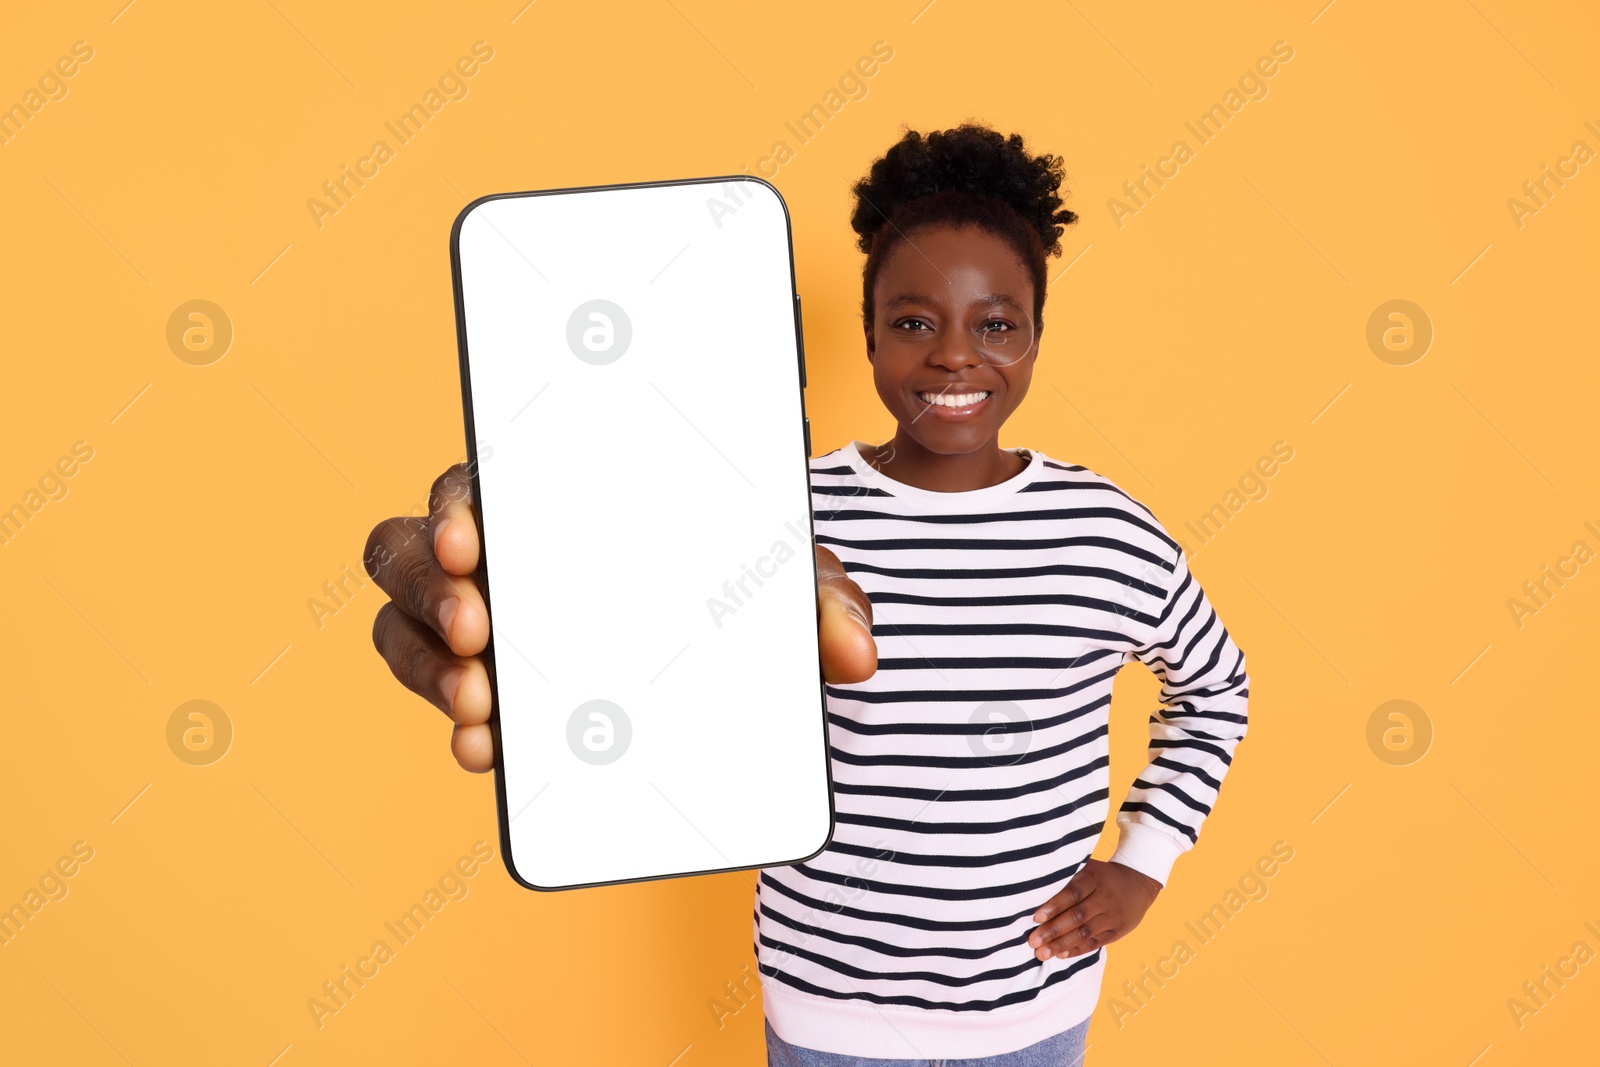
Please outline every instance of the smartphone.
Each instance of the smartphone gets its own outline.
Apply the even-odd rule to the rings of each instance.
[[[450,241],[466,439],[483,551],[480,578],[490,610],[496,790],[502,854],[511,877],[530,890],[561,890],[794,863],[819,854],[832,835],[834,815],[820,662],[801,322],[787,206],[773,185],[750,176],[732,176],[497,194],[474,199],[455,220]]]

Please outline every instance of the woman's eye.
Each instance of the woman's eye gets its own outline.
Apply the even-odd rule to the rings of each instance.
[[[927,323],[919,319],[907,319],[896,324],[897,328],[908,329],[914,327],[927,327]]]
[[[1002,332],[1016,328],[1011,324],[1003,320],[989,320],[984,323],[982,328],[989,332],[997,332],[995,331],[988,331],[988,327],[1002,327]]]

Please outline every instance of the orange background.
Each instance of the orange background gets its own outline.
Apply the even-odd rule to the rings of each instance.
[[[793,154],[765,171],[789,201],[806,319],[816,450],[891,434],[862,357],[849,185],[901,132],[979,118],[1065,157],[1078,223],[1063,238],[1033,392],[1003,439],[1091,466],[1149,504],[1191,551],[1194,569],[1250,660],[1253,722],[1214,816],[1141,927],[1112,947],[1088,1062],[1559,1064],[1591,1059],[1600,988],[1600,878],[1588,733],[1600,566],[1590,561],[1519,625],[1506,602],[1582,542],[1600,550],[1593,306],[1600,163],[1588,162],[1533,214],[1506,204],[1581,142],[1600,150],[1596,15],[1584,5],[1291,3],[1212,5],[827,3],[771,9],[708,1],[332,6],[293,0],[224,5],[107,2],[19,8],[0,37],[0,104],[18,101],[81,39],[94,54],[0,151],[8,235],[2,271],[8,379],[0,401],[0,508],[19,502],[79,440],[94,454],[1,550],[7,661],[0,907],[20,901],[79,840],[94,854],[0,951],[0,1058],[19,1063],[593,1063],[692,1067],[763,1062],[759,1002],[718,1019],[710,1003],[751,970],[749,872],[553,895],[518,890],[494,859],[320,1029],[306,1006],[481,839],[497,847],[491,781],[454,767],[444,718],[396,686],[369,644],[380,592],[367,582],[319,626],[306,602],[359,560],[373,522],[422,504],[433,476],[463,453],[446,235],[465,201],[484,193],[755,171],[781,138]],[[320,229],[306,205],[480,39],[494,57]],[[1436,334],[1423,359],[1395,367],[1367,347],[1368,317],[1393,298],[1422,307]],[[168,316],[194,298],[220,305],[235,334],[223,359],[196,367],[167,347]],[[235,733],[223,760],[194,767],[167,747],[173,709],[198,698],[222,707]],[[1142,764],[1154,679],[1130,670],[1117,686],[1113,800]],[[1412,701],[1433,731],[1423,758],[1395,766],[1368,743],[1369,719],[1388,700]],[[1295,52],[1209,144],[1185,130],[1279,40]],[[1203,548],[1184,532],[1280,440],[1295,452]],[[804,146],[786,129],[879,41],[894,53]],[[1120,226],[1107,202],[1181,138],[1195,155]],[[1196,951],[1164,986],[1119,1020],[1113,998],[1183,939]],[[1278,840],[1294,849],[1256,900],[1228,895]],[[1540,1006],[1522,990],[1581,943],[1584,964]],[[1184,926],[1219,903],[1237,913],[1203,947]]]

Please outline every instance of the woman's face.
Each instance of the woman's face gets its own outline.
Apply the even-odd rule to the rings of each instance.
[[[874,289],[875,323],[865,336],[878,394],[903,431],[932,453],[947,455],[970,454],[995,443],[1000,427],[1027,394],[1040,333],[1033,321],[1033,284],[1028,270],[1006,242],[976,226],[941,226],[910,232],[881,265]]]

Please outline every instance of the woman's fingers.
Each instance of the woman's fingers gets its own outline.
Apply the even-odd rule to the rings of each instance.
[[[459,656],[474,656],[486,649],[490,634],[488,613],[477,585],[469,578],[447,574],[435,557],[427,523],[407,518],[390,518],[374,528],[368,540],[364,561],[368,573],[403,612],[427,625]],[[476,553],[476,536],[474,530],[472,551]]]
[[[365,555],[367,573],[391,598],[374,619],[373,641],[399,682],[439,707],[456,722],[451,744],[456,761],[468,771],[483,772],[494,767],[494,744],[488,721],[492,705],[486,669],[477,654],[487,649],[491,631],[488,611],[473,576],[481,563],[481,546],[474,509],[471,475],[466,465],[458,464],[445,471],[431,487],[428,520],[393,518],[380,523],[370,534]],[[815,546],[818,577],[819,637],[823,676],[829,683],[848,684],[869,679],[877,669],[877,648],[871,632],[872,603],[829,549]]]
[[[391,602],[381,607],[374,621],[373,634],[374,645],[401,684],[431,702],[463,728],[487,724],[492,701],[486,668],[481,659],[460,657],[451,652],[433,631]]]
[[[1041,923],[1029,935],[1027,942],[1038,959],[1047,960],[1054,956],[1070,956],[1090,951],[1122,936],[1111,929],[1117,918],[1107,907],[1115,902],[1105,894],[1095,876],[1094,860],[1065,885],[1065,887],[1034,914],[1034,921]]]
[[[377,525],[369,536],[363,560],[368,574],[392,599],[378,611],[373,628],[373,643],[399,682],[435,705],[455,722],[450,746],[459,766],[479,774],[494,768],[493,734],[488,724],[493,704],[486,665],[478,655],[487,648],[491,631],[486,605],[473,575],[481,558],[470,471],[460,463],[445,471],[431,486],[428,519],[392,518]]]
[[[1035,951],[1035,956],[1042,961],[1053,957],[1066,958],[1086,954],[1120,939],[1121,934],[1109,926],[1110,916],[1094,916],[1062,936],[1051,941]]]
[[[453,754],[461,768],[479,774],[494,767],[493,735],[488,724],[492,703],[486,669],[479,658],[462,659],[449,651],[435,633],[390,602],[382,606],[374,622],[374,642],[398,681],[434,704],[455,721],[451,744]]]
[[[469,576],[477,569],[480,559],[480,545],[476,523],[471,475],[464,464],[458,464],[446,470],[433,484],[430,494],[429,534],[434,554],[445,573],[457,576]]]
[[[453,732],[451,746],[454,757],[463,769],[476,773],[482,773],[492,770],[494,766],[494,748],[492,730],[486,723],[467,726],[458,725]]]
[[[1037,928],[1029,937],[1028,942],[1040,960],[1046,960],[1056,955],[1075,955],[1109,943],[1118,937],[1110,927],[1115,917],[1099,908],[1096,895],[1092,894],[1081,903],[1067,909]]]
[[[1034,921],[1041,924],[1067,910],[1078,906],[1095,889],[1094,868],[1092,858],[1077,872],[1059,892],[1036,911],[1033,917]],[[1035,944],[1039,943],[1039,930],[1030,939],[1030,943]]]
[[[856,583],[848,577],[838,558],[828,549],[817,545],[815,551],[818,579],[819,643],[824,679],[829,683],[846,684],[864,681],[875,673],[877,666],[877,648],[871,632],[872,609],[869,599]]]

